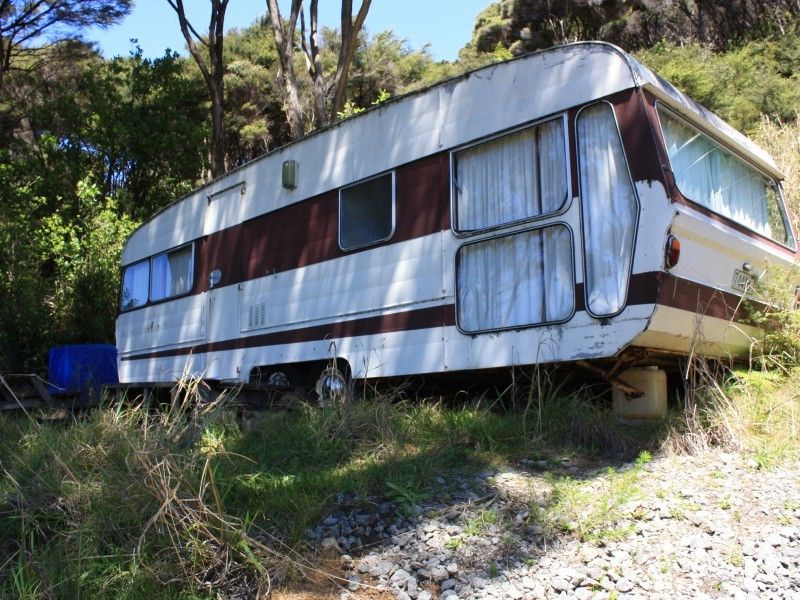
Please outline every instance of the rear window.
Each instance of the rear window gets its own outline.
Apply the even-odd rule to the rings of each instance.
[[[777,183],[754,167],[708,136],[660,106],[658,112],[662,127],[664,140],[677,187],[685,197],[754,231],[788,246],[794,246],[794,241],[788,223]]]

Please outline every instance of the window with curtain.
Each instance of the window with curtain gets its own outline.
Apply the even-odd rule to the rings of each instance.
[[[577,122],[579,164],[582,205],[582,223],[584,236],[585,288],[587,309],[595,316],[611,316],[622,310],[626,301],[634,250],[635,232],[638,216],[638,202],[629,172],[612,107],[608,103],[602,102],[581,110]]]
[[[393,173],[388,173],[340,190],[339,239],[340,246],[344,251],[374,244],[386,240],[393,234]]]
[[[792,242],[776,183],[713,140],[659,106],[658,112],[671,166],[678,188],[685,197],[706,207],[778,242],[788,244]]]
[[[123,312],[146,304],[148,297],[149,269],[149,261],[145,260],[128,266],[123,269],[122,288],[120,304],[120,308]]]
[[[457,288],[458,322],[461,329],[470,332],[512,328],[566,320],[572,315],[574,308],[574,272],[572,239],[569,229],[563,225],[555,225],[501,237],[493,238],[462,246],[457,253]]]
[[[563,118],[557,118],[535,126],[466,148],[454,154],[456,229],[460,232],[475,232],[554,213],[561,209],[567,200],[568,177]]]
[[[150,299],[155,301],[187,293],[191,290],[193,265],[193,249],[191,244],[159,255],[152,258],[150,291]]]

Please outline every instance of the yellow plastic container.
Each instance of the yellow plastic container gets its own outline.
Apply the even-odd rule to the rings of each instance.
[[[657,419],[665,417],[667,413],[667,379],[666,372],[656,367],[646,367],[629,369],[621,374],[620,379],[629,385],[642,391],[644,395],[638,398],[627,397],[623,391],[617,388],[612,389],[612,407],[614,414],[622,418],[631,419]]]

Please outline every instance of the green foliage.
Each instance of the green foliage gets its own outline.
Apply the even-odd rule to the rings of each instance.
[[[761,332],[753,341],[751,353],[752,359],[760,366],[767,368],[791,369],[800,366],[800,314],[797,295],[800,284],[800,266],[796,265],[788,266],[766,265],[759,277],[755,278],[751,295],[743,303],[749,322],[759,328]]]
[[[750,42],[724,53],[714,53],[709,48],[694,44],[679,45],[660,43],[637,54],[637,58],[661,76],[741,130],[752,131],[758,127],[763,114],[782,121],[794,121],[800,108],[800,78],[794,66],[800,59],[798,51],[800,36],[792,33],[775,38]]]
[[[120,216],[114,197],[102,197],[99,187],[88,178],[79,182],[77,193],[80,209],[77,220],[65,221],[57,211],[43,220],[42,234],[51,251],[45,260],[54,267],[54,284],[51,298],[55,320],[60,329],[56,334],[57,339],[78,343],[102,342],[113,343],[113,332],[117,306],[119,262],[123,244],[137,224],[127,215]]]

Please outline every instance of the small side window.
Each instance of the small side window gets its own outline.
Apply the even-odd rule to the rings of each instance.
[[[149,260],[144,260],[128,266],[123,269],[123,279],[120,306],[121,311],[127,311],[146,304],[148,298],[149,264]]]
[[[344,250],[350,250],[378,243],[391,237],[394,226],[394,192],[393,173],[388,173],[340,190],[339,209],[339,245]]]
[[[152,258],[150,300],[157,301],[170,297],[184,294],[189,292],[192,286],[193,260],[193,246],[190,244],[156,256]]]

